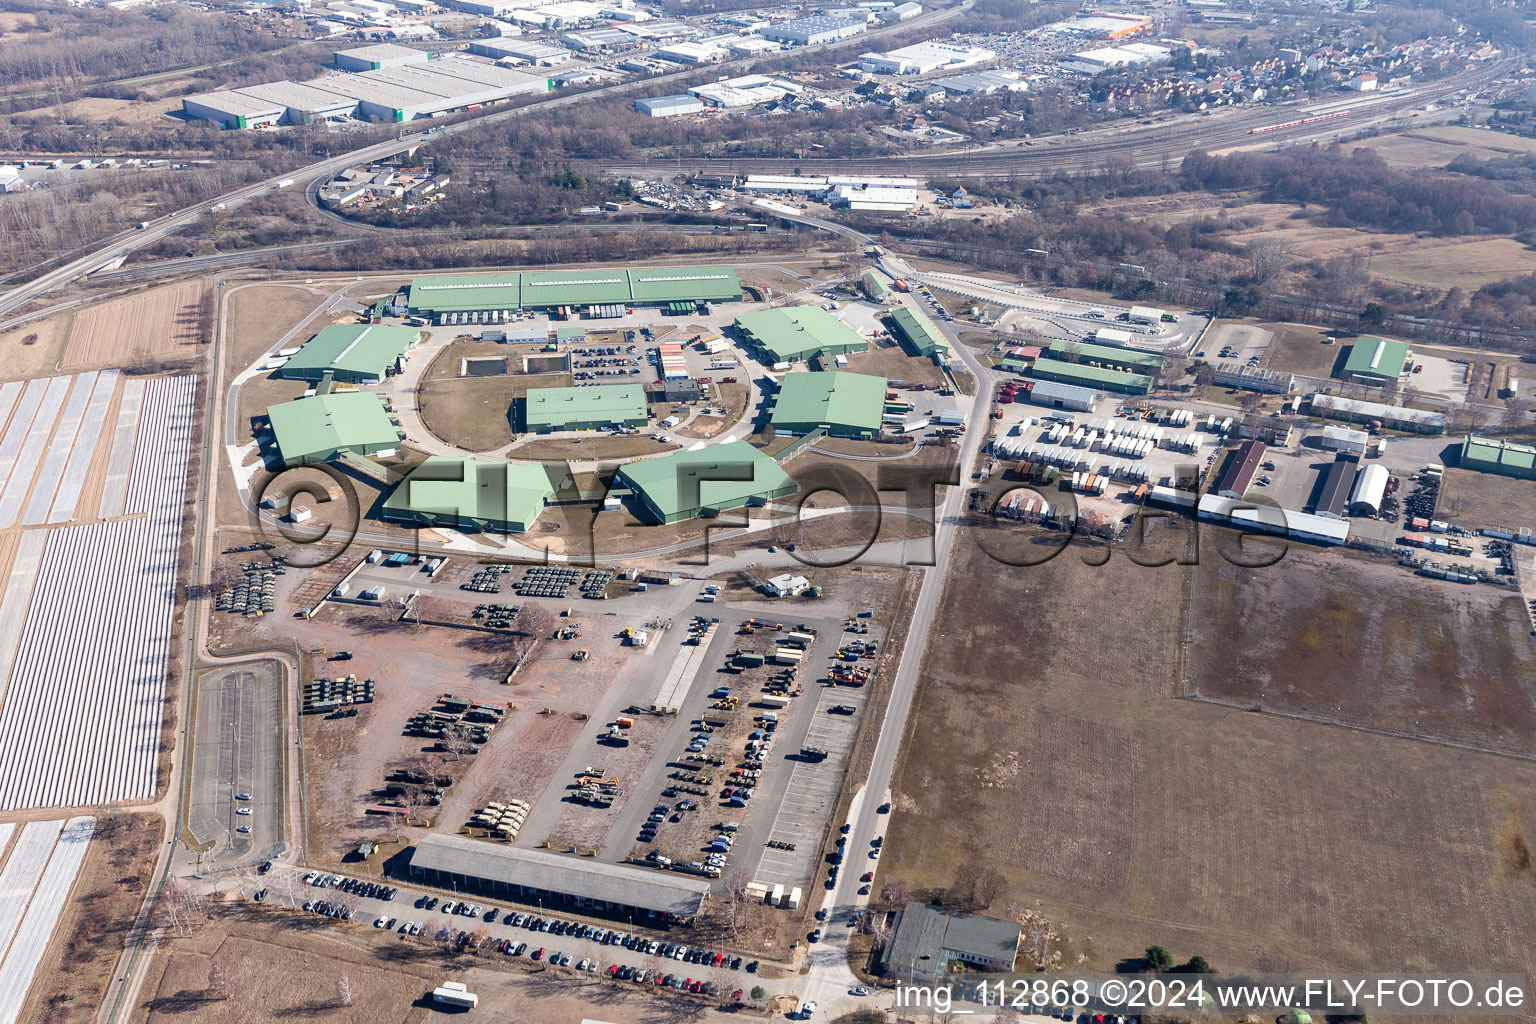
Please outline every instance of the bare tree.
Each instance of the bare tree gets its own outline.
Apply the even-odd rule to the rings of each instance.
[[[522,607],[515,622],[522,633],[532,638],[536,642],[546,638],[554,629],[555,615],[542,605],[531,604]]]
[[[460,760],[464,754],[473,750],[475,745],[468,727],[461,723],[457,723],[446,728],[440,741],[443,751],[451,755],[454,761]]]
[[[1243,256],[1249,267],[1250,275],[1256,284],[1263,285],[1268,283],[1288,268],[1297,253],[1294,243],[1278,238],[1261,238],[1250,243],[1243,249]]]
[[[344,972],[338,977],[338,990],[339,1004],[344,1007],[349,1007],[353,1005],[356,992],[355,983],[348,973]]]
[[[1506,400],[1504,412],[1501,419],[1501,425],[1506,429],[1514,429],[1522,426],[1532,407],[1532,400],[1519,396],[1513,396]]]

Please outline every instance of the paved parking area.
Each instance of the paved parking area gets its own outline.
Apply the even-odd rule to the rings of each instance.
[[[1262,359],[1268,350],[1273,336],[1271,332],[1253,325],[1239,324],[1222,324],[1207,335],[1202,344],[1201,350],[1212,360],[1244,363],[1255,356]],[[1229,346],[1233,351],[1227,357],[1218,356],[1222,349]]]
[[[281,761],[282,723],[286,718],[282,699],[281,670],[276,662],[260,662],[214,670],[203,674],[198,680],[197,707],[188,826],[198,841],[215,843],[204,857],[214,862],[238,863],[272,855],[281,840],[283,805]],[[239,793],[251,793],[249,801],[235,799]],[[247,833],[237,831],[242,826],[250,827]]]

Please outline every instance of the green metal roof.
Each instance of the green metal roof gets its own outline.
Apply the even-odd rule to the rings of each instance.
[[[419,332],[412,329],[383,325],[357,324],[353,325],[335,325],[324,329],[302,347],[281,369],[284,376],[313,379],[328,371],[342,376],[361,375],[382,379],[393,369],[398,359],[420,339]]]
[[[395,488],[383,505],[385,517],[447,522],[469,521],[495,528],[524,530],[535,521],[546,501],[557,492],[549,472],[544,465],[433,456],[416,468]]]
[[[864,350],[868,344],[838,317],[818,306],[800,305],[771,309],[745,315],[735,319],[736,326],[771,354],[779,362],[806,361],[819,353],[830,352],[834,354]]]
[[[655,304],[679,301],[738,301],[741,297],[741,285],[735,270],[726,266],[689,266],[632,270],[609,268],[514,274],[441,275],[414,279],[409,289],[408,308],[421,312],[453,312],[495,309],[514,310],[560,306]]]
[[[338,451],[345,449],[365,454],[394,446],[402,437],[378,395],[362,392],[346,392],[307,397],[269,407],[267,413],[280,452],[285,462],[291,465],[323,460]]]
[[[637,383],[582,387],[550,387],[530,389],[527,393],[525,421],[529,429],[565,429],[571,424],[579,426],[596,422],[622,424],[648,420],[643,386]]]
[[[903,306],[890,313],[895,331],[899,339],[918,355],[930,356],[936,351],[950,351],[951,346],[945,337],[927,316],[907,306]]]
[[[1133,367],[1154,374],[1162,369],[1163,358],[1152,353],[1121,347],[1099,345],[1082,341],[1053,340],[1048,347],[1050,358],[1072,362],[1093,362],[1108,363],[1118,366]]]
[[[1344,370],[1345,376],[1360,376],[1377,378],[1385,380],[1395,380],[1400,377],[1411,352],[1408,344],[1372,336],[1360,336],[1355,341],[1345,362]]]
[[[890,289],[883,275],[872,269],[866,271],[862,276],[872,296],[877,299],[882,299],[890,295]]]
[[[1030,373],[1041,379],[1062,381],[1068,383],[1080,383],[1086,386],[1112,387],[1124,390],[1132,390],[1144,393],[1152,388],[1153,381],[1151,377],[1107,368],[1071,363],[1045,357],[1034,360]]]
[[[794,492],[799,487],[771,457],[744,441],[734,441],[639,460],[622,466],[618,480],[643,496],[666,518],[697,509],[722,510],[740,507],[752,501]]]
[[[881,428],[887,379],[882,377],[840,371],[792,373],[785,376],[775,398],[771,421],[775,427],[789,429],[822,426],[834,431],[840,428],[876,432]]]
[[[1536,472],[1536,447],[1468,434],[1464,442],[1460,462],[1465,467],[1506,474],[1528,476]]]

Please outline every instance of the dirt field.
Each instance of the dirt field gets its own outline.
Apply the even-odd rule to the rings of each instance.
[[[513,400],[523,395],[536,377],[492,376],[423,381],[418,390],[419,407],[424,425],[438,438],[457,447],[476,452],[491,450],[510,443],[515,437],[509,411]]]
[[[243,286],[231,291],[227,299],[228,369],[231,376],[243,370],[318,306],[322,300],[321,292],[300,286]]]
[[[0,374],[6,379],[23,379],[55,372],[60,366],[66,343],[70,336],[76,314],[71,312],[57,315],[23,325],[11,331],[0,333],[0,359],[4,359]]]
[[[147,360],[185,358],[199,354],[200,346],[210,340],[202,306],[208,282],[197,279],[86,307],[77,314],[63,357],[65,369],[130,365]]]
[[[891,342],[888,347],[880,347],[874,343],[867,352],[848,354],[849,371],[885,377],[889,380],[902,382],[909,386],[920,384],[934,386],[944,383],[942,372],[929,359],[909,357],[896,343]]]
[[[1271,342],[1262,361],[1264,367],[1308,376],[1327,377],[1331,375],[1345,345],[1338,342],[1331,346],[1323,343],[1329,332],[1325,329],[1307,325],[1242,320],[1237,322],[1259,327],[1272,333]]]
[[[530,440],[510,452],[508,457],[524,460],[557,461],[590,461],[612,459],[626,459],[678,450],[681,446],[675,443],[663,444],[656,441],[651,433],[618,436],[600,433],[581,438],[555,438]]]
[[[45,956],[20,1018],[74,1024],[93,1021],[149,884],[164,824],[158,815],[109,813],[98,818],[97,837],[89,848],[74,891],[54,933],[50,952]]]
[[[1536,152],[1536,141],[1487,130],[1460,126],[1445,125],[1428,127],[1408,132],[1345,143],[1345,147],[1350,150],[1363,148],[1375,151],[1391,166],[1402,167],[1441,168],[1462,156],[1471,156],[1478,159],[1494,159]]]
[[[1501,526],[1515,530],[1522,528],[1536,529],[1536,482],[1448,467],[1443,474],[1438,510],[1458,522],[1472,526]]]
[[[1058,925],[1061,964],[1104,969],[1159,942],[1180,958],[1201,953],[1219,969],[1315,967],[1378,971],[1394,964],[1529,971],[1536,959],[1523,820],[1536,815],[1536,764],[1178,699],[1181,568],[1139,568],[1116,553],[1103,568],[1090,568],[1072,550],[1034,569],[1003,569],[972,553],[953,576],[938,621],[895,790],[896,813],[878,881],[899,877],[920,894],[990,909],[994,916],[1033,906]],[[1305,606],[1314,583],[1340,555],[1312,554],[1233,576],[1248,616],[1200,624],[1195,658],[1221,659],[1240,644],[1263,643],[1276,652],[1309,640],[1320,648],[1308,664],[1327,666],[1321,645],[1333,645],[1343,688],[1361,638],[1355,634],[1284,635],[1321,620],[1286,618],[1286,608]],[[1430,585],[1416,610],[1448,631],[1440,643],[1493,644],[1501,629],[1457,608],[1445,588]],[[1294,591],[1276,616],[1261,600],[1295,579]],[[1375,700],[1413,698],[1414,686],[1376,690]],[[1462,700],[1496,687],[1486,680],[1465,686]]]

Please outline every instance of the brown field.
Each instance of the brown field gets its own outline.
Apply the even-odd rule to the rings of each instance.
[[[1444,244],[1432,245],[1426,240],[1406,251],[1379,255],[1372,260],[1372,271],[1376,276],[1409,284],[1440,288],[1459,287],[1475,289],[1488,282],[1529,273],[1536,269],[1536,252],[1511,238],[1483,238],[1468,240],[1444,240]]]
[[[1181,568],[1139,568],[1117,553],[1100,569],[1084,564],[1077,547],[1034,569],[1004,569],[963,543],[939,616],[895,789],[896,816],[879,872],[905,880],[916,893],[1006,913],[1033,906],[1057,924],[1062,965],[1104,969],[1159,942],[1181,959],[1198,953],[1224,968],[1497,969],[1528,971],[1536,964],[1536,918],[1522,821],[1536,815],[1536,766],[1522,760],[1178,699]],[[1235,606],[1223,610],[1201,590],[1193,659],[1215,671],[1249,644],[1286,659],[1293,646],[1311,643],[1306,666],[1328,673],[1341,697],[1356,667],[1370,671],[1354,707],[1402,698],[1439,713],[1426,727],[1451,726],[1456,704],[1500,691],[1498,679],[1406,680],[1384,644],[1291,610],[1349,593],[1368,610],[1345,615],[1369,621],[1383,587],[1353,567],[1334,585],[1339,552],[1292,553],[1275,567],[1230,573]],[[1500,671],[1502,626],[1455,602],[1475,599],[1426,583],[1424,594],[1397,610],[1417,615],[1429,663],[1444,670],[1446,651],[1491,644],[1497,652],[1473,656],[1471,670]],[[1383,656],[1376,666],[1354,652],[1361,645]],[[1197,579],[1221,575],[1208,565]]]
[[[54,932],[50,951],[45,957],[22,1012],[22,1019],[81,1024],[93,1021],[149,885],[164,824],[158,815],[107,813],[98,818],[97,838],[90,845],[75,888]]]
[[[4,363],[0,375],[8,379],[19,379],[42,375],[56,371],[60,366],[67,340],[70,336],[76,314],[71,312],[60,314],[26,324],[8,332],[0,333],[0,357]]]
[[[228,373],[231,377],[243,370],[260,355],[268,351],[284,334],[308,315],[322,302],[322,296],[319,292],[300,286],[261,286],[241,286],[231,291],[226,300],[227,318],[226,326],[230,356],[227,362]]]
[[[528,388],[547,377],[493,376],[423,380],[418,389],[418,404],[423,423],[435,436],[452,445],[472,451],[488,451],[510,443],[515,437],[510,415],[513,400],[525,394]],[[553,375],[565,378],[564,383],[568,383],[568,375]]]
[[[1444,473],[1437,510],[1459,522],[1474,526],[1502,526],[1512,530],[1523,528],[1536,529],[1536,482],[1457,468],[1447,468]]]
[[[1408,132],[1343,143],[1346,150],[1369,149],[1379,154],[1388,165],[1398,167],[1442,168],[1463,155],[1480,159],[1496,159],[1536,152],[1536,141],[1487,130],[1458,126],[1446,125],[1428,127]]]
[[[509,453],[509,457],[526,460],[571,461],[588,461],[610,459],[626,459],[678,450],[680,445],[658,443],[650,433],[635,435],[613,435],[595,432],[585,438],[537,438],[520,445]]]
[[[62,360],[66,369],[79,369],[98,366],[121,366],[162,358],[183,358],[195,356],[209,339],[200,308],[208,284],[199,278],[83,308],[76,316]]]
[[[1264,367],[1308,376],[1327,377],[1332,374],[1334,367],[1346,345],[1340,341],[1331,346],[1323,343],[1330,333],[1327,329],[1307,325],[1244,320],[1239,322],[1259,327],[1272,333],[1272,338],[1263,360]]]
[[[932,386],[944,383],[941,370],[928,359],[910,357],[893,341],[888,347],[880,347],[874,343],[867,352],[848,354],[849,370],[858,373],[882,376],[894,381],[900,381],[909,386],[921,384]]]

